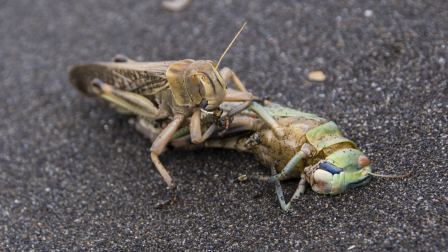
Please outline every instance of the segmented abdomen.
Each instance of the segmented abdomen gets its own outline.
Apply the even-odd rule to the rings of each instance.
[[[285,117],[277,120],[279,126],[285,128],[285,136],[280,138],[275,135],[273,130],[267,126],[253,134],[248,138],[240,139],[238,144],[242,146],[246,143],[250,142],[251,146],[244,145],[245,149],[255,154],[256,156],[264,166],[269,167],[275,162],[279,173],[293,157],[300,151],[302,146],[307,142],[306,135],[307,132],[312,129],[327,122],[325,119],[310,119],[302,117]],[[306,160],[301,160],[288,178],[299,177],[304,168],[309,165]]]

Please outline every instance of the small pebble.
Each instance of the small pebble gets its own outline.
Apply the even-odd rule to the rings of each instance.
[[[365,10],[364,12],[364,16],[369,17],[371,17],[373,15],[373,11],[371,10]]]
[[[312,71],[314,72],[310,72],[308,76],[309,80],[314,81],[325,81],[326,79],[326,78],[325,74],[321,71]]]
[[[172,0],[170,1],[163,1],[162,3],[162,7],[167,10],[170,11],[175,12],[179,12],[183,10],[190,4],[192,0]]]
[[[246,179],[247,181],[247,175],[242,175],[238,177],[237,180],[241,182],[245,181]]]

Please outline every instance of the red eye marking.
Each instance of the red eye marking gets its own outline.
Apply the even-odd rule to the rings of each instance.
[[[358,159],[358,164],[360,167],[364,167],[369,165],[370,164],[370,160],[365,156],[360,156]]]

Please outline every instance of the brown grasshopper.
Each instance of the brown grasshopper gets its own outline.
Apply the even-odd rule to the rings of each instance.
[[[221,57],[217,65],[209,60],[197,60],[187,59],[179,61],[147,62],[136,62],[122,55],[116,55],[113,62],[98,62],[89,64],[73,66],[70,70],[70,81],[74,87],[87,96],[100,97],[108,101],[120,113],[137,115],[150,120],[172,118],[171,122],[166,126],[153,143],[151,149],[151,159],[169,187],[175,194],[168,203],[172,204],[176,196],[176,185],[158,158],[174,133],[187,118],[191,116],[190,131],[192,142],[197,143],[205,141],[215,130],[218,125],[222,122],[219,118],[222,112],[218,106],[225,101],[237,101],[243,103],[235,107],[226,115],[224,122],[228,128],[232,117],[247,108],[253,99],[252,93],[248,92],[240,80],[231,69],[226,67],[218,72],[218,67],[224,55],[244,28],[245,23]],[[200,121],[201,116],[201,110],[214,111],[215,121],[202,136]],[[230,78],[241,92],[227,93],[226,83]],[[273,128],[279,127],[272,124]]]

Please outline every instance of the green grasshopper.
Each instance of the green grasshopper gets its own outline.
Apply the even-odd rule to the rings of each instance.
[[[305,191],[306,184],[310,185],[316,193],[335,195],[344,193],[349,189],[364,185],[370,181],[372,176],[395,177],[403,177],[409,174],[398,176],[380,175],[372,173],[372,167],[368,158],[357,147],[355,143],[343,136],[335,123],[311,114],[284,107],[274,103],[265,101],[265,107],[254,102],[249,106],[252,111],[245,111],[235,117],[229,130],[223,138],[218,138],[212,135],[209,139],[200,145],[191,145],[191,138],[188,134],[188,128],[179,130],[173,137],[171,144],[175,147],[181,149],[195,149],[203,147],[218,148],[227,148],[253,153],[263,165],[271,169],[272,177],[266,179],[269,183],[275,183],[276,190],[282,209],[286,211],[291,207],[291,202],[299,198]],[[285,202],[279,181],[291,178],[300,178],[299,185],[290,202]],[[137,129],[147,136],[154,137],[152,129],[142,120],[138,120]],[[284,136],[278,136],[265,120],[274,120],[284,132]],[[222,108],[231,105],[224,102]],[[254,112],[260,117],[254,119]],[[254,176],[263,179],[264,177]]]
[[[169,203],[173,203],[176,196],[176,185],[160,161],[158,157],[162,152],[169,140],[183,122],[190,117],[190,128],[191,142],[196,143],[203,142],[214,132],[218,125],[225,124],[227,129],[233,116],[243,110],[249,105],[253,98],[233,71],[227,67],[218,72],[218,67],[223,57],[240,33],[246,24],[245,23],[222,56],[217,65],[209,60],[201,60],[197,61],[189,59],[178,61],[148,62],[136,62],[122,55],[116,55],[113,62],[98,62],[89,64],[73,66],[69,74],[70,81],[75,88],[85,95],[92,97],[100,97],[106,100],[119,112],[125,114],[132,114],[148,120],[161,120],[169,118],[171,122],[158,135],[151,147],[151,159],[167,184],[174,193]],[[200,124],[201,110],[213,112],[215,118],[219,118],[222,112],[218,106],[223,102],[239,101],[243,103],[229,111],[223,121],[217,119],[203,135]],[[241,92],[228,93],[226,84],[230,78]],[[282,134],[277,129],[277,134]],[[274,128],[279,126],[274,124]]]

